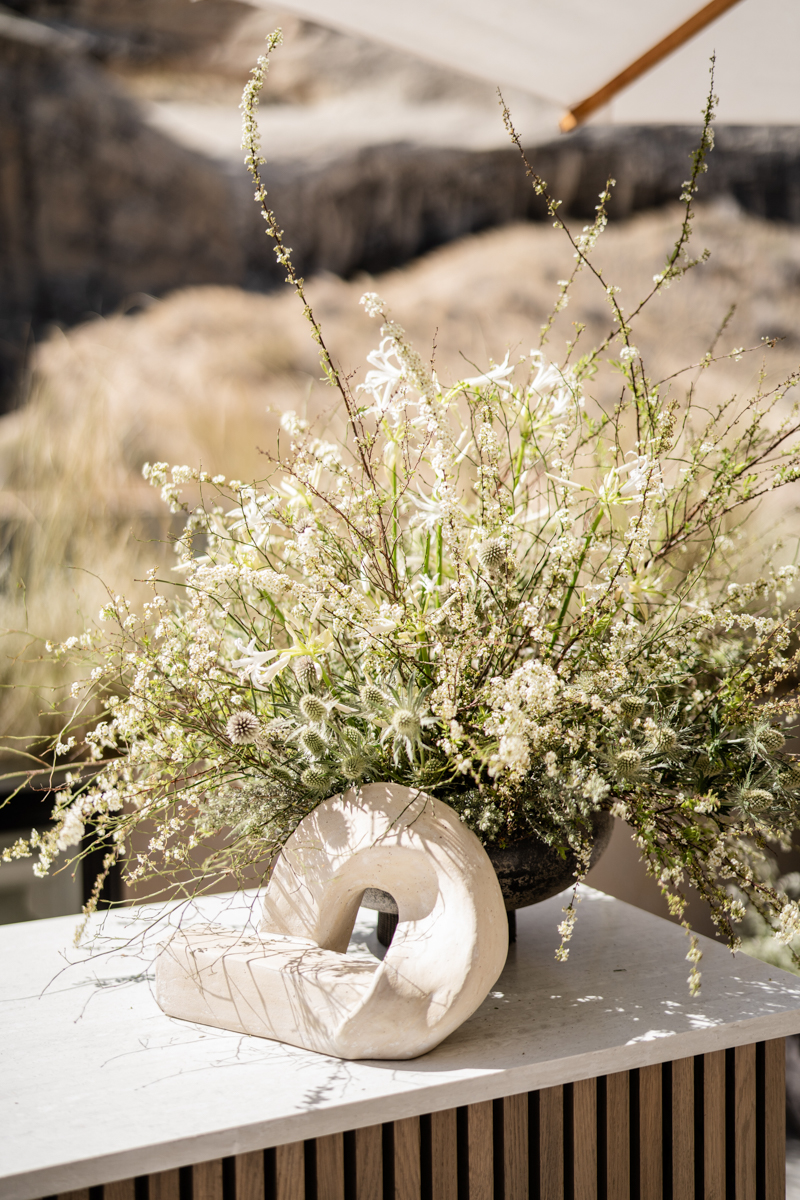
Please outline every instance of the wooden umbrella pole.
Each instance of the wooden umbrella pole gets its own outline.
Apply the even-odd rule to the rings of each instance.
[[[599,89],[566,112],[559,122],[561,132],[569,132],[581,124],[594,112],[607,103],[619,92],[685,43],[741,0],[712,0],[708,4],[638,58]]]

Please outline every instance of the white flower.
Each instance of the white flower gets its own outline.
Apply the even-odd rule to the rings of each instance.
[[[633,461],[616,468],[616,472],[618,479],[628,473],[628,480],[619,487],[619,494],[624,497],[640,499],[647,486],[652,469],[652,465],[647,456],[636,456]]]
[[[512,385],[506,377],[512,374],[515,368],[513,364],[509,365],[509,352],[506,352],[503,362],[490,367],[487,371],[477,376],[461,380],[458,386],[462,388],[478,388],[493,384],[504,390],[511,391]]]
[[[619,502],[620,500],[641,501],[648,490],[652,497],[664,497],[665,490],[661,480],[659,464],[645,455],[636,455],[629,451],[630,461],[614,467],[608,472],[597,492],[599,498],[607,503]]]
[[[363,383],[356,389],[370,392],[378,401],[378,405],[370,411],[382,416],[388,411],[392,394],[396,387],[402,383],[404,376],[403,368],[399,361],[394,341],[391,337],[386,337],[381,340],[380,347],[367,355],[367,361],[372,364],[374,369],[368,372]],[[391,358],[397,359],[397,366],[390,362]]]
[[[362,295],[359,302],[363,305],[368,316],[374,318],[383,315],[386,307],[385,303],[381,297],[376,293],[372,292],[367,292]]]
[[[397,622],[387,618],[378,618],[366,626],[366,631],[372,635],[378,635],[391,633],[397,626]]]
[[[238,659],[232,661],[231,666],[240,671],[243,677],[248,677],[256,688],[264,690],[272,681],[289,663],[292,657],[290,652],[282,652],[276,649],[261,651],[255,650],[255,637],[249,643],[246,647],[241,639],[236,639],[235,646],[242,656]],[[268,662],[272,665],[263,669]]]
[[[84,823],[74,806],[68,810],[56,842],[57,848],[62,851],[80,844],[85,832]]]
[[[412,519],[413,524],[418,524],[427,529],[432,529],[440,525],[447,515],[447,509],[443,500],[434,492],[429,499],[421,495],[411,493],[409,497],[417,512]]]
[[[778,942],[785,945],[790,943],[800,930],[800,909],[796,901],[789,901],[782,907],[778,920],[778,927],[775,931],[775,937]]]

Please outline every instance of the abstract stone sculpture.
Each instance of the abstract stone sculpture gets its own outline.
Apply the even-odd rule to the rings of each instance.
[[[268,884],[258,936],[212,927],[177,932],[162,948],[156,965],[156,997],[167,1015],[282,1041],[341,1058],[410,1059],[431,1050],[477,1009],[502,971],[508,948],[507,917],[497,877],[481,844],[446,804],[415,790],[392,784],[370,784],[324,801],[301,822],[284,847]],[[345,954],[363,892],[372,885],[395,897],[400,915],[397,931],[382,963]]]

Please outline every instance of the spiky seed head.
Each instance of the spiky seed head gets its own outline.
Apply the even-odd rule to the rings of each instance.
[[[743,806],[755,812],[762,811],[773,805],[773,797],[771,793],[765,789],[755,788],[748,789],[743,789],[740,795],[740,801]]]
[[[341,772],[347,780],[360,781],[369,769],[370,763],[366,756],[358,751],[345,754],[341,761]]]
[[[350,745],[360,747],[362,743],[362,734],[355,726],[345,725],[341,730],[341,737]]]
[[[303,771],[301,777],[301,781],[306,788],[315,793],[321,793],[329,786],[331,778],[331,773],[327,768],[318,764],[314,764]]]
[[[635,718],[641,715],[645,710],[647,703],[645,699],[632,693],[626,693],[620,699],[620,703],[623,714],[630,718]]]
[[[624,749],[617,754],[614,760],[614,764],[619,775],[627,779],[636,775],[640,768],[642,759],[640,753],[634,749]]]
[[[399,736],[413,740],[419,737],[421,729],[421,725],[420,720],[416,713],[408,709],[401,708],[394,711],[391,723],[393,729]]]
[[[300,656],[293,661],[293,672],[300,686],[307,690],[311,688],[318,679],[317,668],[312,658],[308,656]]]
[[[785,736],[781,731],[773,727],[768,727],[759,733],[758,738],[758,742],[760,746],[766,753],[771,754],[776,753],[785,745]]]
[[[328,708],[320,698],[315,695],[309,693],[301,697],[299,704],[300,711],[306,720],[318,724],[327,721],[328,715]]]
[[[319,733],[314,730],[305,730],[300,739],[300,742],[305,752],[310,756],[316,758],[320,758],[324,756],[328,748],[326,743]]]
[[[796,760],[789,763],[781,773],[781,782],[785,785],[791,787],[800,787],[800,760]]]
[[[477,549],[477,558],[482,567],[489,572],[499,571],[507,561],[507,553],[505,544],[502,539],[494,538],[483,542]]]
[[[366,708],[372,711],[379,709],[385,704],[386,698],[381,689],[373,683],[366,683],[360,690],[360,697],[362,702]]]
[[[678,736],[674,729],[667,726],[661,726],[655,731],[654,738],[654,743],[658,750],[663,751],[671,751],[678,745]]]
[[[243,745],[253,743],[257,740],[260,729],[260,722],[257,716],[249,711],[241,711],[231,715],[226,724],[226,734],[233,745]]]

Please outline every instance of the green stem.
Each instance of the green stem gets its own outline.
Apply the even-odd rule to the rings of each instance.
[[[598,513],[593,523],[590,531],[586,536],[581,554],[575,568],[573,576],[560,610],[557,622],[549,648],[552,651],[560,633],[573,594],[588,550],[602,518],[603,513],[602,508]]]

